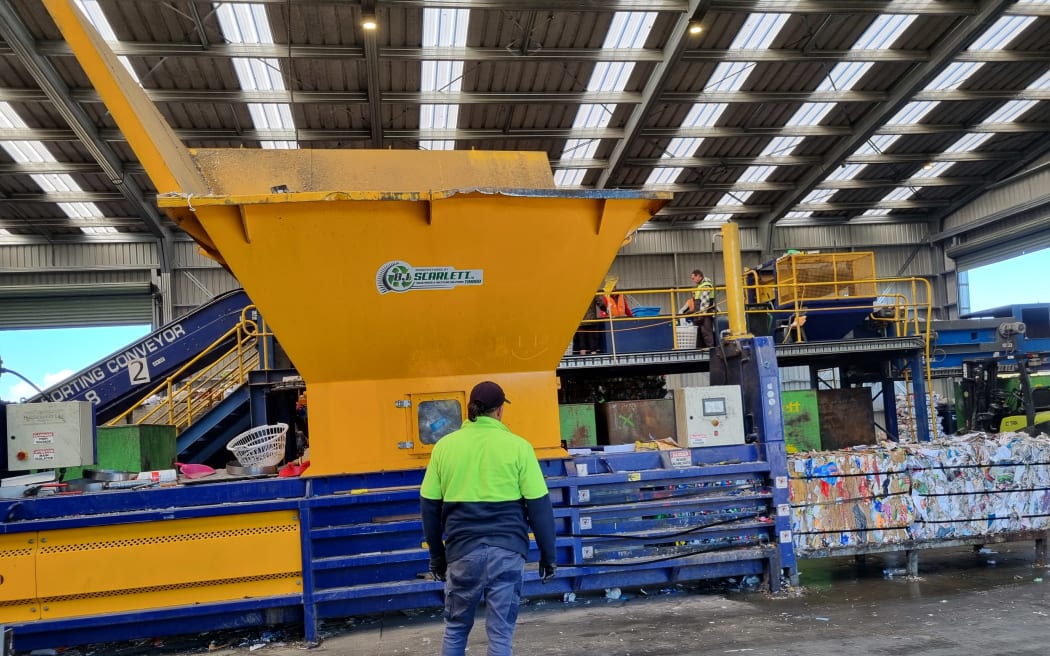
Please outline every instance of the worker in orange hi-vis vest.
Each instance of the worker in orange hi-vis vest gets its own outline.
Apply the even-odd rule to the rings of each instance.
[[[627,302],[626,296],[622,294],[614,294],[610,293],[605,296],[605,300],[608,316],[615,317],[631,317],[633,314]]]

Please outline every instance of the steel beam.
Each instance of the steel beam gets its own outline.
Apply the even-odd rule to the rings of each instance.
[[[172,248],[172,232],[156,206],[124,169],[122,161],[109,145],[100,138],[96,126],[83,109],[71,97],[70,90],[60,74],[47,59],[35,51],[35,41],[10,0],[0,0],[0,35],[17,53],[19,59],[43,90],[55,108],[69,124],[81,142],[112,182],[121,191],[117,196],[130,202],[140,214],[147,228],[160,242],[161,269],[164,273],[170,271]]]
[[[110,43],[115,55],[129,57],[180,57],[294,59],[365,59],[364,47],[333,44],[215,43],[156,42],[144,43],[122,41]],[[787,63],[823,61],[828,62],[924,62],[930,58],[927,50],[871,49],[845,50],[818,49],[809,50],[795,49],[756,50],[742,49],[685,49],[679,59],[683,62],[716,62],[733,61]],[[526,62],[519,51],[496,47],[408,47],[388,46],[379,48],[379,59],[384,60],[423,61]],[[648,48],[546,48],[529,52],[527,61],[602,62],[641,62],[656,63],[663,60],[663,50]],[[955,61],[992,63],[1043,62],[1050,60],[1050,52],[1035,50],[969,50],[959,54]],[[37,41],[37,51],[44,56],[72,56],[72,51],[65,41]],[[13,55],[13,50],[6,44],[0,42],[0,56]]]
[[[686,11],[678,16],[663,51],[663,60],[655,66],[643,90],[641,104],[633,107],[624,127],[625,136],[616,143],[609,157],[609,165],[600,175],[596,185],[599,189],[609,187],[623,166],[648,117],[659,102],[662,94],[673,74],[673,69],[687,48],[690,38],[689,29],[691,24],[700,22],[709,10],[712,0],[690,0]]]
[[[842,140],[824,155],[822,165],[812,169],[798,181],[796,191],[785,195],[759,220],[759,240],[763,245],[763,252],[767,255],[772,254],[772,226],[779,220],[803,198],[831,171],[839,167],[846,158],[877,132],[878,128],[910,101],[912,97],[953,61],[957,54],[965,49],[989,26],[1003,14],[1011,0],[986,0],[981,2],[976,13],[960,20],[958,26],[933,48],[930,59],[912,69],[895,86],[888,100],[869,112],[856,123],[854,134],[850,137]]]

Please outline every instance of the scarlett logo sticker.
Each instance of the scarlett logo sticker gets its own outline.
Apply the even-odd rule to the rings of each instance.
[[[384,264],[377,270],[376,285],[380,294],[391,292],[403,292],[414,290],[450,289],[459,286],[473,286],[483,284],[483,269],[458,270],[453,267],[414,267],[403,261],[392,261]]]

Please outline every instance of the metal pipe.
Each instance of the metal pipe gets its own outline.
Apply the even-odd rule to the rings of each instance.
[[[734,338],[750,336],[746,326],[742,264],[740,247],[739,228],[737,224],[732,222],[726,222],[721,229],[721,233],[723,245],[723,260],[729,321],[729,338]]]

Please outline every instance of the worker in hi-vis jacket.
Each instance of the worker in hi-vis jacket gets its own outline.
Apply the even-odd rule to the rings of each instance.
[[[507,400],[501,386],[489,381],[477,384],[470,393],[467,422],[459,429],[441,438],[435,445],[420,490],[423,527],[430,555],[430,571],[436,579],[445,582],[444,633],[441,656],[463,656],[481,596],[486,599],[486,626],[489,656],[510,656],[522,587],[525,561],[528,551],[530,526],[540,552],[539,573],[544,584],[555,577],[555,526],[550,496],[531,443],[513,433],[501,422]]]

